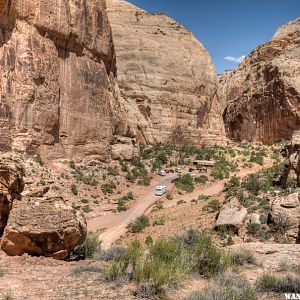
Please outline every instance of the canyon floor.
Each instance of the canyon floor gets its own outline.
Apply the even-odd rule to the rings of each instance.
[[[258,223],[257,228],[252,228],[250,218],[254,214],[259,214],[262,221],[272,209],[272,203],[279,197],[285,197],[298,191],[294,183],[293,175],[289,180],[289,187],[285,190],[275,185],[266,189],[267,182],[254,191],[255,178],[266,180],[268,172],[284,162],[279,153],[284,143],[267,146],[259,144],[233,144],[227,147],[214,147],[194,149],[177,149],[160,147],[141,149],[141,156],[128,161],[115,161],[109,164],[92,161],[88,163],[61,160],[44,164],[39,157],[33,158],[22,156],[26,168],[25,187],[24,194],[36,192],[55,194],[59,193],[76,209],[82,211],[86,217],[89,231],[102,242],[93,257],[77,261],[60,261],[49,258],[25,255],[18,257],[7,256],[4,252],[0,252],[0,290],[3,299],[184,299],[192,293],[214,285],[216,279],[193,275],[185,276],[174,285],[165,284],[163,296],[141,292],[141,282],[127,278],[111,280],[107,273],[112,259],[102,258],[119,247],[121,252],[137,240],[146,248],[147,240],[153,243],[162,239],[168,240],[183,235],[191,229],[209,236],[220,249],[231,252],[244,251],[253,258],[234,267],[231,271],[247,279],[250,285],[255,286],[257,278],[267,272],[281,276],[293,273],[299,276],[300,247],[291,237],[288,230],[281,236],[266,220]],[[239,196],[239,200],[248,209],[248,216],[236,231],[230,229],[218,230],[214,226],[220,212],[232,196],[236,196],[243,189],[243,197]],[[178,174],[170,173],[160,177],[155,169],[173,169],[180,165],[183,170],[182,174],[187,174],[190,168],[194,168],[195,177],[190,187],[174,181]],[[193,163],[196,158],[201,159],[215,159],[215,166],[206,172],[196,169]],[[257,291],[257,299],[284,299],[283,293],[268,291]],[[142,229],[133,230],[133,225],[141,215],[146,215],[147,223]],[[168,193],[160,197],[154,195],[156,185],[167,185]],[[234,184],[236,178],[243,183],[236,191]]]

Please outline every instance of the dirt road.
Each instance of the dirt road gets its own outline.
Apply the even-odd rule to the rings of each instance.
[[[177,200],[184,200],[185,202],[189,202],[194,199],[198,199],[199,195],[215,196],[219,194],[224,190],[224,186],[227,180],[218,181],[210,183],[203,187],[197,187],[192,193],[180,196],[180,199],[177,198],[173,200],[166,200],[165,196],[161,197],[154,196],[154,193],[156,185],[165,185],[169,191],[175,185],[170,181],[177,176],[173,174],[167,174],[167,177],[160,177],[156,175],[150,186],[144,189],[132,207],[126,211],[115,214],[113,213],[109,213],[103,216],[96,217],[92,219],[87,219],[88,231],[92,231],[94,232],[98,230],[102,231],[99,236],[102,242],[102,248],[107,248],[124,234],[126,233],[126,228],[129,223],[141,215],[149,213],[154,203],[160,199],[164,200],[164,206],[165,208],[177,205]],[[239,177],[244,177],[261,169],[261,166],[255,166],[254,168],[244,169],[235,173]]]
[[[163,197],[155,196],[155,187],[158,185],[163,185],[167,186],[168,191],[173,188],[173,183],[170,181],[177,176],[173,174],[168,174],[164,177],[155,176],[150,186],[143,190],[143,194],[136,200],[133,207],[129,208],[127,211],[118,213],[117,214],[111,213],[91,219],[87,220],[88,227],[88,231],[92,231],[103,230],[99,237],[102,242],[102,246],[104,249],[109,247],[113,243],[124,234],[126,233],[126,228],[129,223],[138,217],[143,215],[149,207],[152,207],[155,202]]]

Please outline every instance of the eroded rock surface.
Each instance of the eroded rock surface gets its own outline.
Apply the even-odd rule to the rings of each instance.
[[[291,138],[293,131],[300,128],[300,42],[300,18],[299,18],[279,28],[271,41],[258,47],[247,57],[243,61],[236,70],[224,73],[220,78],[221,92],[223,93],[225,101],[228,105],[224,113],[224,117],[225,125],[228,137],[239,141],[243,140],[268,142]]]
[[[232,197],[221,207],[220,212],[216,221],[215,227],[225,226],[229,228],[235,232],[238,233],[239,229],[243,224],[244,221],[247,216],[247,209],[240,204],[237,198],[233,197]]]
[[[2,234],[5,227],[7,223],[8,218],[14,199],[20,198],[20,194],[23,190],[24,186],[23,175],[24,175],[24,171],[23,167],[21,163],[17,158],[12,155],[1,155],[0,160],[0,235]]]
[[[81,157],[92,156],[104,160],[109,156],[109,145],[113,135],[115,126],[122,122],[119,113],[121,109],[117,101],[116,91],[114,79],[116,74],[115,55],[111,32],[106,10],[106,0],[83,1],[49,0],[26,1],[14,0],[9,1],[0,0],[0,150],[7,151],[11,150],[30,153],[40,152],[45,158],[72,157]]]
[[[297,243],[300,243],[300,206],[299,193],[294,193],[284,197],[279,197],[273,202],[270,213],[270,222],[275,228],[277,233],[280,234],[285,235],[290,238]]]
[[[22,201],[14,201],[9,217],[8,222],[1,240],[1,249],[11,256],[20,255],[27,253],[33,255],[37,255],[50,256],[59,259],[64,259],[76,245],[81,244],[85,239],[87,231],[85,218],[81,213],[73,209],[71,206],[67,205],[61,197],[46,197],[42,198],[23,198]]]
[[[112,27],[113,37],[116,49],[118,74],[118,81],[123,101],[128,117],[128,124],[130,128],[130,134],[137,137],[139,141],[150,144],[159,143],[172,143],[178,145],[191,144],[195,145],[210,144],[222,144],[224,140],[224,128],[221,116],[221,109],[219,101],[217,78],[213,64],[207,51],[188,30],[172,19],[162,14],[151,14],[132,5],[125,1],[119,0],[108,0],[108,15]]]

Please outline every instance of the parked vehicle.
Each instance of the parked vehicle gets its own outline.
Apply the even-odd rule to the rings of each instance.
[[[189,168],[189,172],[192,172],[196,170],[193,168]]]
[[[160,196],[164,195],[167,191],[167,190],[166,186],[157,186],[155,190],[155,194],[156,196]]]
[[[188,174],[192,177],[195,177],[197,175],[193,172],[189,172]]]
[[[165,171],[167,174],[171,172],[170,171],[169,169],[165,169]]]
[[[180,173],[182,173],[182,168],[178,167],[176,167],[175,170],[175,172]]]
[[[175,173],[175,170],[174,169],[170,169],[170,173]]]
[[[166,174],[165,170],[161,170],[157,173],[161,176],[165,176]]]

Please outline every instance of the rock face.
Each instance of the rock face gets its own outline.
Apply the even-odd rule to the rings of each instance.
[[[271,208],[270,214],[269,221],[275,228],[279,234],[286,235],[297,243],[300,243],[300,206],[299,193],[289,194],[287,197],[281,197],[275,200]]]
[[[243,140],[268,142],[291,138],[293,131],[300,128],[300,42],[300,18],[299,18],[279,28],[271,41],[258,47],[247,57],[243,61],[236,70],[223,74],[220,79],[221,91],[225,100],[228,105],[224,113],[224,117],[225,125],[228,137],[239,141]]]
[[[104,160],[109,154],[109,145],[116,127],[120,126],[117,118],[121,119],[119,113],[121,109],[117,99],[114,78],[116,73],[115,56],[110,27],[106,11],[106,5],[105,0],[82,1],[9,0],[0,0],[0,150],[7,151],[11,150],[32,153],[40,152],[45,157],[55,157],[94,156]]]
[[[76,245],[80,244],[85,240],[86,234],[86,223],[82,214],[76,211],[64,202],[62,198],[58,197],[46,197],[44,198],[27,198],[20,201],[15,201],[9,217],[8,222],[1,240],[1,249],[9,255],[21,255],[25,253],[36,255],[50,256],[59,259],[64,259]]]
[[[23,176],[24,174],[24,170],[21,164],[17,159],[12,156],[4,155],[6,156],[1,156],[0,161],[0,236],[1,236],[6,225],[8,219],[12,204],[14,200],[20,198],[20,194],[23,190],[24,186]]]
[[[162,143],[172,143],[177,145],[192,144],[196,145],[209,144],[220,144],[224,142],[224,129],[219,101],[217,78],[215,70],[210,57],[206,50],[189,31],[169,17],[161,14],[151,14],[132,5],[125,1],[119,0],[107,0],[109,19],[112,27],[113,37],[116,49],[118,74],[118,82],[122,95],[123,105],[126,107],[130,129],[130,134],[137,137],[139,141],[147,144]]]
[[[216,221],[215,227],[223,226],[227,226],[228,227],[236,233],[238,232],[239,228],[243,223],[247,215],[247,209],[240,204],[237,198],[233,197],[229,199],[228,198],[228,202],[224,204],[221,208],[220,212]]]

